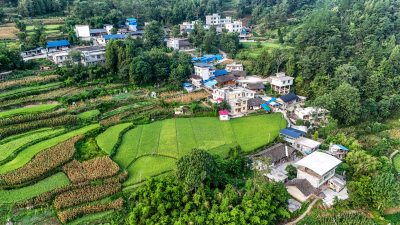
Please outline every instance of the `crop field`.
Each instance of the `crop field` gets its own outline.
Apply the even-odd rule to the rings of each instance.
[[[14,203],[26,200],[39,195],[58,188],[64,187],[70,183],[67,177],[64,173],[57,173],[57,174],[42,180],[33,185],[17,189],[7,190],[0,190],[0,203]]]
[[[145,178],[156,175],[174,168],[174,161],[180,157],[188,153],[194,148],[208,149],[211,153],[223,156],[227,154],[229,148],[238,145],[242,147],[243,151],[250,152],[263,146],[271,142],[278,136],[279,130],[285,127],[286,123],[279,113],[271,115],[265,115],[246,117],[224,122],[218,120],[218,118],[188,118],[172,119],[161,121],[146,125],[141,125],[126,132],[114,158],[114,159],[121,167],[129,169],[130,177],[126,184],[132,184]],[[155,161],[158,163],[147,163],[151,161]],[[157,165],[155,168],[147,165]]]
[[[98,136],[96,138],[97,143],[100,148],[102,150],[110,155],[119,138],[119,134],[125,129],[132,125],[131,123],[123,123],[111,127],[109,128],[104,132]]]
[[[100,115],[100,111],[98,110],[89,110],[91,111],[87,111],[79,114],[78,116],[79,118],[84,120],[91,119],[99,115]]]
[[[49,137],[53,135],[58,134],[64,131],[64,129],[57,129],[45,128],[47,129],[42,129],[38,131],[23,137],[5,143],[0,145],[0,162],[7,158],[17,150],[25,145],[38,140]]]
[[[265,41],[261,42],[242,42],[243,49],[240,50],[237,56],[237,58],[242,58],[242,56],[251,57],[256,57],[260,55],[263,51],[267,51],[269,52],[273,50],[274,49],[283,49],[292,48],[289,46],[283,45],[278,43],[275,41]]]
[[[60,87],[62,83],[60,82],[54,82],[56,83],[51,83],[43,85],[35,86],[31,86],[17,89],[4,92],[0,93],[0,99],[2,99],[15,96],[16,95],[27,94],[29,93],[42,91],[49,90]]]
[[[43,104],[39,105],[35,105],[16,109],[4,111],[0,111],[0,119],[3,118],[17,115],[30,114],[35,113],[39,113],[49,111],[59,106],[59,104]]]
[[[86,133],[94,129],[99,128],[99,124],[93,124],[67,133],[50,139],[45,141],[43,141],[28,147],[21,152],[12,160],[3,165],[0,166],[0,174],[1,174],[17,169],[21,167],[30,161],[35,155],[41,151],[57,145],[57,144],[75,136]]]
[[[17,38],[16,34],[19,32],[18,30],[13,23],[7,23],[9,24],[4,24],[0,26],[0,39],[15,39]]]

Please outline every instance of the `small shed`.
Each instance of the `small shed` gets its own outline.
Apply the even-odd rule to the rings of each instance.
[[[226,121],[230,120],[229,113],[229,111],[227,110],[220,110],[219,113],[219,119],[222,121]]]

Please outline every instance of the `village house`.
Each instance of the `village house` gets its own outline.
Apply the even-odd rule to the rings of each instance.
[[[220,110],[219,113],[219,119],[222,121],[226,121],[230,120],[229,113],[229,111],[227,110]]]
[[[190,83],[183,83],[183,87],[185,91],[186,89],[187,93],[188,91],[189,93],[194,91],[194,88],[192,84]]]
[[[301,120],[310,122],[311,124],[315,124],[321,122],[326,122],[329,111],[325,109],[321,108],[311,107],[304,108],[300,107],[296,107],[294,111],[295,119],[299,119]]]
[[[104,35],[107,35],[108,34],[106,29],[102,29],[104,28],[100,29],[90,29],[90,37],[100,37]]]
[[[51,59],[55,64],[59,65],[63,65],[69,61],[70,57],[69,58],[69,53],[66,51],[62,52],[60,52],[52,54]]]
[[[214,102],[221,103],[222,101],[226,101],[229,104],[230,108],[230,115],[233,116],[240,116],[246,114],[248,111],[248,100],[254,98],[255,94],[256,93],[252,91],[241,87],[227,87],[219,89],[214,89],[213,92],[212,99]]]
[[[261,106],[267,102],[262,99],[257,97],[256,98],[250,99],[248,101],[248,110],[259,110],[264,107]]]
[[[281,108],[281,109],[285,109],[289,108],[289,107],[294,105],[299,101],[299,97],[293,93],[289,93],[287,94],[282,96],[277,99],[277,103],[279,103]]]
[[[244,69],[243,64],[239,64],[239,63],[234,62],[230,64],[227,64],[226,66],[226,70],[231,72],[234,71],[244,71]]]
[[[265,85],[263,83],[259,82],[260,83],[247,83],[242,86],[250,90],[254,91],[258,93],[263,93],[265,88]]]
[[[306,133],[306,132],[296,129],[288,127],[280,131],[280,136],[282,136],[286,142],[290,144],[292,147],[301,152],[304,154],[310,154],[315,151],[318,150],[321,144],[320,142],[307,138],[303,137]]]
[[[230,17],[222,18],[219,14],[215,13],[211,15],[206,15],[206,25],[213,26],[222,26],[229,23],[232,23],[232,18]]]
[[[271,160],[272,166],[278,165],[293,160],[295,156],[295,149],[291,147],[281,143],[279,143],[262,151],[252,155],[252,158],[263,157],[272,159]]]
[[[127,38],[127,35],[125,34],[111,34],[109,35],[104,35],[101,37],[97,38],[98,45],[99,44],[103,46],[106,46],[107,44],[110,40],[122,40]]]
[[[297,170],[297,179],[306,179],[314,188],[319,188],[327,183],[329,179],[330,179],[335,175],[335,171],[338,166],[341,162],[340,160],[328,154],[320,152],[314,152],[295,163]]]
[[[329,151],[328,149],[327,153],[332,155],[339,159],[344,159],[348,153],[349,151],[350,150],[346,147],[342,145],[338,144],[330,144]]]
[[[139,30],[137,28],[138,22],[137,24],[137,19],[135,18],[127,18],[125,24],[129,31],[135,31]]]
[[[175,50],[180,51],[184,50],[188,50],[192,49],[192,48],[191,44],[187,38],[169,38],[167,42],[167,47],[172,48]]]
[[[190,22],[184,22],[181,24],[180,25],[180,30],[181,34],[185,33],[189,33],[193,30],[194,30],[195,25],[199,22],[197,21],[192,21]]]
[[[105,62],[105,55],[106,51],[104,47],[96,46],[89,46],[91,47],[77,48],[76,50],[80,51],[82,55],[81,60],[81,61],[84,66],[99,65],[104,64]]]
[[[271,76],[269,77],[269,81],[271,85],[272,90],[280,94],[281,95],[288,94],[290,91],[290,89],[293,84],[294,78],[286,75],[284,72],[279,72],[281,73],[276,73],[275,76]]]
[[[81,40],[89,41],[90,39],[90,29],[89,25],[75,25],[75,29],[74,30],[77,37]]]
[[[50,53],[60,51],[65,51],[69,49],[70,48],[70,44],[69,41],[65,40],[60,40],[56,41],[53,41],[47,42],[47,44],[46,48],[48,53]]]
[[[243,28],[243,26],[242,21],[237,20],[235,21],[234,21],[230,23],[226,23],[225,25],[225,29],[229,32],[234,33],[232,32],[240,33],[241,33],[241,32]]]
[[[192,83],[195,88],[201,88],[201,87],[203,83],[202,81],[203,81],[201,76],[196,75],[192,75],[190,78],[191,83]]]
[[[245,71],[234,70],[230,72],[232,73],[231,74],[238,80],[242,80],[246,79],[247,75],[247,72]]]
[[[215,67],[212,65],[205,63],[194,63],[194,69],[195,75],[200,76],[204,82],[204,80],[206,80],[210,79],[210,77],[214,76]]]
[[[328,154],[320,152],[314,152],[295,163],[297,170],[297,178],[293,180],[288,182],[286,185],[288,192],[295,198],[303,202],[309,199],[312,195],[316,195],[322,190],[324,185],[328,184],[333,190],[338,191],[342,190],[344,187],[344,183],[339,179],[335,177],[335,171],[341,161],[334,157]]]
[[[215,77],[215,81],[217,82],[216,86],[220,88],[228,86],[235,86],[236,84],[236,79],[233,75],[229,74],[227,75],[219,76]]]

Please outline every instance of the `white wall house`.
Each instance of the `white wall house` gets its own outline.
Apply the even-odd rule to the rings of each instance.
[[[292,146],[297,150],[302,152],[306,154],[310,154],[315,151],[318,150],[321,144],[321,143],[311,139],[303,137],[298,137],[300,138],[297,138]]]
[[[85,66],[97,65],[104,64],[105,62],[105,52],[106,52],[104,48],[87,48],[81,50],[82,56],[82,64]]]
[[[194,69],[195,75],[199,76],[204,80],[202,81],[207,80],[212,76],[213,76],[213,72],[215,71],[215,67],[211,65],[204,63],[195,63],[194,65]]]
[[[206,18],[206,25],[213,26],[222,26],[228,23],[230,23],[232,22],[232,18],[231,17],[221,18],[222,17],[218,14],[214,14],[210,15],[207,15]]]
[[[227,64],[226,66],[226,70],[230,72],[235,71],[243,71],[244,69],[243,64],[239,64],[239,63],[234,62],[230,64]]]
[[[90,40],[90,29],[89,25],[76,25],[75,28],[75,33],[78,38],[82,40]]]
[[[62,65],[66,63],[70,59],[69,54],[66,50],[65,52],[61,52],[53,54],[52,56],[52,60],[55,64],[60,65]]]
[[[297,168],[297,179],[306,179],[313,187],[318,188],[327,183],[329,179],[330,179],[335,175],[335,171],[338,166],[341,162],[340,160],[328,154],[320,152],[315,152],[305,157],[296,163],[294,164]]]
[[[226,101],[230,106],[230,115],[237,116],[245,114],[248,112],[248,101],[253,98],[254,98],[255,94],[255,92],[241,87],[226,87],[224,88],[218,89],[214,89],[213,92],[212,97],[214,102],[219,102]]]
[[[305,108],[299,107],[295,109],[294,114],[296,115],[297,119],[302,119],[300,120],[308,121],[312,123],[320,121],[326,121],[329,111],[325,109],[322,108],[310,107]]]
[[[276,73],[276,75],[269,78],[270,80],[271,88],[276,92],[277,92],[282,95],[287,94],[290,92],[290,89],[293,84],[294,78],[286,75],[284,72],[279,72],[281,73]]]
[[[225,24],[225,28],[226,30],[227,28],[228,32],[233,32],[240,33],[242,31],[243,27],[242,21],[236,20],[238,21],[234,21],[231,23],[227,23]]]
[[[188,39],[186,38],[169,38],[167,42],[167,47],[172,48],[175,50],[179,51],[180,50],[188,50],[192,48],[190,43]]]

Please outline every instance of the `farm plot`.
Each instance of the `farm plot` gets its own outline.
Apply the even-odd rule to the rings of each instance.
[[[26,145],[32,142],[45,138],[47,138],[53,135],[59,134],[65,130],[63,129],[58,129],[44,128],[46,129],[41,129],[38,131],[23,137],[13,140],[12,140],[1,145],[0,146],[0,161],[2,161],[8,157],[12,154],[17,150],[25,145]]]
[[[98,116],[99,114],[100,116],[100,111],[96,109],[97,110],[92,110],[88,111],[78,114],[78,116],[80,119],[87,120],[91,119]]]
[[[0,202],[5,203],[14,203],[26,200],[42,194],[53,190],[59,188],[66,186],[70,183],[66,175],[60,172],[52,176],[42,180],[30,186],[25,187],[17,189],[5,190],[0,190]]]
[[[160,156],[143,156],[135,161],[128,169],[129,179],[123,184],[127,186],[139,183],[150,177],[154,176],[159,175],[168,171],[174,169],[176,160],[172,158]]]
[[[5,173],[19,168],[23,166],[27,163],[38,153],[44,150],[52,147],[58,144],[75,136],[81,135],[86,133],[92,130],[99,128],[99,124],[93,124],[67,133],[33,145],[25,149],[20,153],[12,160],[3,165],[0,166],[0,175]]]
[[[37,105],[26,107],[9,110],[0,112],[0,119],[17,115],[29,114],[38,113],[49,111],[59,106],[59,104],[40,104],[42,105]]]
[[[13,90],[8,91],[0,93],[0,99],[3,99],[12,97],[19,96],[23,94],[29,94],[38,93],[44,91],[55,89],[61,86],[62,84],[62,82],[54,82],[56,83],[51,83],[43,85],[36,86],[32,86],[20,88]]]
[[[117,143],[118,142],[120,133],[127,128],[133,124],[130,123],[122,123],[124,124],[119,124],[111,127],[107,129],[107,130],[96,137],[96,141],[101,150],[102,150],[110,155],[111,154],[114,147]]]
[[[224,122],[220,121],[216,118],[204,117],[206,118],[186,118],[172,119],[161,121],[146,125],[142,125],[129,131],[125,134],[116,154],[113,159],[123,168],[127,168],[130,174],[130,178],[125,184],[134,184],[148,177],[154,176],[175,168],[174,161],[180,157],[187,154],[194,148],[201,148],[209,151],[213,154],[225,156],[231,147],[238,145],[246,152],[250,152],[267,144],[273,141],[278,135],[279,130],[285,127],[286,123],[279,113],[271,115],[265,115],[246,117]],[[155,163],[151,162],[154,159]]]

